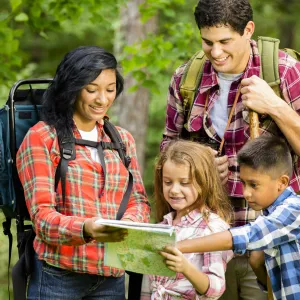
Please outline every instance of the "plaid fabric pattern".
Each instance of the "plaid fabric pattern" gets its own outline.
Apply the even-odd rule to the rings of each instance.
[[[216,141],[221,142],[220,138],[217,134],[212,124],[210,117],[210,112],[215,102],[218,101],[219,93],[219,88],[217,74],[208,60],[204,67],[202,80],[195,98],[190,117],[187,121],[186,130],[190,132],[197,132],[203,127],[207,135]],[[249,121],[248,112],[243,105],[240,95],[234,111],[230,126],[224,136],[225,140],[224,149],[226,155],[228,156],[230,169],[228,179],[228,195],[234,197],[243,197],[242,189],[242,185],[239,178],[239,170],[237,160],[237,153],[249,138]],[[168,97],[167,109],[166,124],[161,145],[161,150],[170,140],[179,138],[184,126],[185,114],[183,107],[183,100],[180,94],[179,85],[187,64],[183,64],[175,72],[171,80]],[[295,60],[282,51],[279,51],[279,72],[281,80],[280,86],[284,100],[296,111],[300,113],[300,63]],[[256,41],[251,41],[251,54],[246,68],[241,78],[232,83],[228,98],[228,116],[231,110],[237,90],[242,79],[255,75],[259,76],[260,72],[260,59]],[[275,123],[269,116],[260,116],[260,134],[269,134],[282,135]],[[251,208],[236,208],[236,222],[235,226],[243,225],[256,218],[257,214]],[[298,157],[295,160],[294,172],[290,183],[296,192],[300,190],[300,161]],[[204,114],[205,97],[209,91],[209,99],[206,113]]]
[[[117,211],[126,189],[129,177],[127,170],[121,161],[116,151],[108,150],[103,151],[106,165],[106,175],[104,187],[103,169],[100,164],[92,160],[89,150],[84,146],[76,145],[76,159],[69,162],[66,183],[66,197],[64,206],[61,191],[61,183],[55,192],[55,172],[60,159],[59,147],[56,132],[43,122],[39,122],[29,130],[17,154],[17,167],[20,179],[23,186],[26,202],[36,233],[34,248],[39,258],[52,265],[77,272],[119,277],[124,271],[103,265],[104,253],[104,244],[94,242],[86,243],[83,236],[83,227],[85,218],[96,217],[107,219],[116,219]],[[131,158],[129,169],[133,176],[133,188],[124,217],[136,222],[149,222],[150,208],[139,170],[136,154],[134,138],[125,130],[117,127],[122,139],[126,146],[128,154]],[[105,133],[102,125],[97,124],[98,134],[98,140],[111,141]],[[73,133],[76,138],[82,138],[76,126]]]
[[[300,240],[300,197],[298,197],[290,186],[279,196],[271,206],[264,210],[264,216],[258,217],[256,221],[239,228],[231,228],[230,231],[233,237],[233,247],[235,253],[243,254],[246,250],[264,250],[266,267],[271,281],[273,293],[277,300],[285,299],[289,299],[293,300],[300,299],[300,248],[299,244]]]
[[[141,300],[151,299],[160,300],[191,299],[195,300],[206,299],[217,299],[221,296],[225,289],[225,277],[226,265],[233,256],[232,250],[220,252],[202,253],[189,253],[184,255],[191,263],[208,276],[210,284],[208,289],[205,295],[199,295],[193,286],[181,273],[177,273],[175,277],[152,276],[147,275],[143,283]],[[198,210],[194,210],[187,215],[181,218],[181,222],[175,226],[177,237],[177,241],[188,239],[192,239],[203,236],[209,235],[213,233],[223,231],[228,229],[229,225],[222,220],[218,215],[210,212],[208,221],[204,221],[203,214]],[[162,223],[172,225],[174,216],[174,211],[165,216]]]

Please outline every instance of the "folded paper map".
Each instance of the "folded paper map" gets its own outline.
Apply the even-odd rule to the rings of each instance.
[[[150,274],[170,277],[175,276],[176,273],[167,268],[164,262],[164,258],[158,253],[161,250],[167,245],[175,245],[176,235],[174,227],[162,224],[137,223],[124,221],[99,219],[95,223],[118,228],[124,228],[128,230],[128,236],[121,242],[105,243],[105,252],[104,263],[105,265],[144,274]]]

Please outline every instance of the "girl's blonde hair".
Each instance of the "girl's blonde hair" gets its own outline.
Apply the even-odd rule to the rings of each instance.
[[[207,210],[217,214],[225,221],[230,223],[233,215],[232,208],[222,183],[215,163],[215,159],[210,148],[195,142],[182,140],[178,140],[170,143],[163,152],[161,152],[157,160],[155,168],[155,181],[154,188],[156,207],[155,206],[157,221],[159,222],[163,220],[163,216],[172,211],[174,211],[165,199],[163,195],[163,167],[166,161],[169,160],[176,164],[188,164],[190,167],[190,174],[192,182],[199,195],[196,203],[192,205],[191,210],[196,208],[203,209],[204,214]],[[208,218],[207,214],[203,215]]]

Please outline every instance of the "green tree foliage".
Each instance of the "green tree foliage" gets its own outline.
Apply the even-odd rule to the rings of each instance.
[[[96,44],[113,51],[114,40],[118,26],[120,8],[128,2],[124,0],[105,1],[92,0],[0,0],[0,105],[7,99],[9,87],[18,79],[33,77],[52,76],[58,63],[66,52],[78,46]],[[149,196],[152,196],[153,172],[154,159],[158,152],[164,126],[166,101],[169,81],[174,70],[201,47],[200,35],[194,20],[193,10],[197,0],[145,0],[140,9],[143,23],[153,16],[158,16],[158,29],[155,35],[150,35],[133,45],[125,45],[124,51],[118,58],[121,64],[123,74],[132,74],[136,80],[138,85],[142,85],[148,88],[152,95],[149,114],[149,126],[147,135],[146,166],[144,174],[144,179]],[[262,35],[281,38],[281,47],[289,46],[299,50],[300,46],[299,30],[300,19],[298,15],[300,8],[299,0],[264,0],[250,0],[253,6],[256,26],[255,36]],[[8,299],[7,290],[7,275],[6,271],[8,244],[7,237],[0,233],[0,257],[2,268],[0,274],[0,299]],[[12,260],[16,261],[16,244],[13,245],[14,255]]]
[[[119,7],[125,0],[112,1],[108,4],[106,1],[86,0],[82,0],[79,5],[78,1],[74,0],[67,1],[61,0],[1,0],[0,27],[0,103],[3,103],[9,87],[19,78],[18,74],[26,67],[28,63],[43,64],[37,68],[33,69],[35,76],[47,74],[53,74],[58,62],[67,51],[77,46],[87,44],[99,44],[111,50],[113,44],[114,28],[114,24],[117,20]]]

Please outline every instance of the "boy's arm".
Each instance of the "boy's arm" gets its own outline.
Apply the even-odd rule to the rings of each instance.
[[[231,228],[227,231],[222,232],[195,239],[180,241],[176,246],[182,253],[205,252],[209,252],[227,250],[234,250],[235,253],[242,254],[247,250],[262,250],[270,248],[299,239],[300,233],[300,202],[299,197],[293,196],[291,188],[287,188],[281,195],[283,199],[288,197],[287,202],[277,207],[274,212],[267,216],[260,216],[252,223],[239,227]]]
[[[250,257],[249,259],[249,263],[254,272],[257,277],[258,281],[265,287],[266,290],[267,284],[267,273],[265,265],[265,261],[264,252],[262,251],[251,251]]]
[[[209,252],[227,250],[232,250],[233,248],[232,236],[229,230],[226,231],[217,233],[206,236],[199,238],[181,241],[176,244],[176,246],[181,252],[186,253],[205,252]]]

